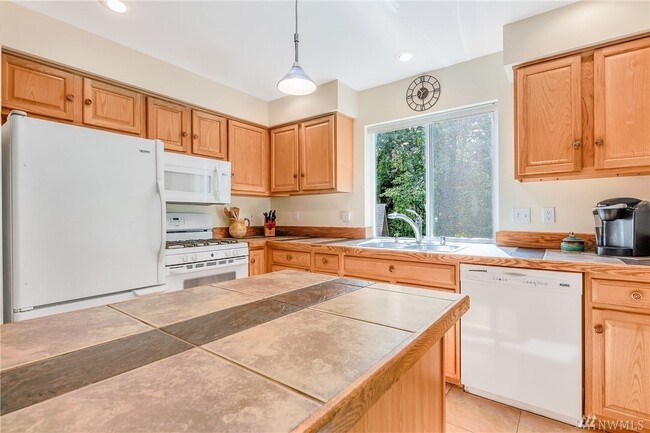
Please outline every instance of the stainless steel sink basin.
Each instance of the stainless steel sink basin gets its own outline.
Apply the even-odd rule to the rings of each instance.
[[[400,241],[402,242],[396,242],[390,239],[372,239],[357,243],[356,246],[370,248],[391,249],[395,249],[413,251],[442,252],[454,252],[466,247],[466,245],[448,244],[444,245],[438,244],[432,244],[426,243],[418,244],[414,242]]]
[[[403,242],[398,243],[390,240],[372,239],[373,240],[364,241],[355,245],[359,246],[371,248],[377,248],[398,249],[405,249],[411,244]]]
[[[432,252],[454,252],[459,250],[465,247],[464,245],[454,245],[446,244],[448,245],[434,244],[410,244],[404,249],[411,250],[423,251]]]

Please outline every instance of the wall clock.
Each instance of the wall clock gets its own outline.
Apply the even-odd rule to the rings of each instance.
[[[437,101],[440,95],[441,87],[439,81],[434,77],[430,75],[423,75],[416,78],[409,86],[406,92],[406,101],[410,108],[416,111],[424,111],[432,107]]]

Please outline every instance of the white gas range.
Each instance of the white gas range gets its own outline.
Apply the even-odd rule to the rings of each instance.
[[[165,253],[166,281],[167,286],[170,291],[190,288],[248,276],[248,244],[231,239],[212,239],[212,217],[206,214],[186,213],[167,213],[167,243]]]

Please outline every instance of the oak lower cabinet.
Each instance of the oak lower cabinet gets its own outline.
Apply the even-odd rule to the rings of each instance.
[[[266,273],[266,252],[264,248],[256,249],[249,250],[249,276],[260,275]]]
[[[587,300],[585,335],[585,411],[587,416],[595,416],[597,421],[596,427],[604,426],[607,431],[620,431],[633,430],[650,432],[650,284],[644,281],[624,281],[605,279],[610,277],[593,274],[588,277],[586,290]]]
[[[145,132],[145,99],[143,94],[138,92],[89,78],[83,78],[83,124],[127,133],[140,135]]]
[[[268,130],[237,121],[228,120],[228,154],[231,165],[232,178],[231,187],[233,194],[248,195],[268,196],[269,192],[269,135]]]
[[[516,172],[517,177],[552,173],[573,172],[580,169],[582,128],[581,115],[581,55],[568,57],[521,68],[516,71]]]
[[[308,194],[342,192],[351,192],[353,188],[353,120],[341,114],[336,113],[277,128],[271,129],[271,193],[278,195]]]
[[[191,109],[187,106],[151,97],[147,97],[147,138],[154,139],[160,139],[164,144],[165,151],[169,151],[187,153],[190,147],[190,139],[189,135],[191,128]]]
[[[220,159],[227,159],[227,122],[226,118],[208,112],[192,109],[192,139],[191,152],[195,155]]]
[[[2,107],[6,109],[13,109],[22,110],[28,113],[68,121],[73,121],[81,117],[81,88],[82,78],[72,73],[50,66],[7,54],[2,54]]]
[[[594,96],[595,164],[596,168],[614,168],[644,166],[650,166],[650,37],[641,39],[596,50],[594,54]]]

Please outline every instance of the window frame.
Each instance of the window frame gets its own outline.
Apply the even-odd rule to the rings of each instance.
[[[496,100],[480,104],[447,110],[431,114],[369,126],[367,132],[372,144],[372,176],[373,180],[372,197],[373,233],[377,234],[376,219],[377,191],[377,155],[376,150],[377,134],[413,127],[423,126],[425,130],[426,140],[425,156],[426,160],[426,201],[425,206],[426,232],[423,237],[432,239],[434,230],[434,207],[432,190],[434,186],[434,175],[431,162],[433,145],[430,138],[434,123],[489,113],[493,113],[492,129],[491,133],[492,139],[491,147],[492,169],[492,238],[458,238],[447,236],[447,240],[461,242],[484,243],[493,243],[498,229],[498,107]]]

